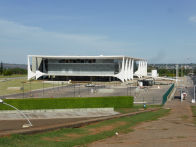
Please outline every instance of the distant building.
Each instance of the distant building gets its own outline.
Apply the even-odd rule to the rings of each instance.
[[[49,79],[54,78],[58,80],[77,80],[75,81],[82,80],[86,81],[99,80],[107,80],[111,81],[114,80],[120,80],[123,82],[130,80],[132,80],[134,76],[140,77],[147,76],[147,61],[143,59],[135,58],[124,56],[68,56],[52,56],[32,55],[28,55],[28,80],[33,78],[38,79],[43,78],[47,78]]]

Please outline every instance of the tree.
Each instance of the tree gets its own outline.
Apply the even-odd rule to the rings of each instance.
[[[14,74],[27,74],[27,70],[26,69],[18,68],[13,68],[9,70]]]
[[[196,75],[196,68],[194,66],[193,71],[194,75]]]
[[[13,74],[11,70],[10,69],[7,69],[3,70],[3,75],[5,76],[9,76]]]

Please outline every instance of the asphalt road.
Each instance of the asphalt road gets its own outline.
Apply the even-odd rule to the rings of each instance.
[[[42,89],[26,93],[23,94],[23,93],[11,95],[4,96],[4,98],[32,98],[42,98],[71,97],[92,97],[111,96],[134,96],[134,101],[137,102],[141,102],[145,101],[149,104],[161,104],[162,100],[162,97],[166,91],[167,91],[170,86],[171,85],[161,85],[159,89],[157,85],[155,85],[152,87],[145,88],[143,89],[135,87],[133,87],[125,85],[116,86],[104,85],[98,85],[95,87],[86,87],[83,85],[71,85],[67,86],[63,86],[51,88]]]

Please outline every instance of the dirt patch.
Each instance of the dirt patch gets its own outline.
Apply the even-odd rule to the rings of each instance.
[[[130,127],[129,129],[133,129],[134,130],[139,129],[143,129],[147,127],[150,128],[152,127],[150,126],[146,123],[144,122],[140,122],[142,123],[139,123],[135,125]]]
[[[69,133],[71,134],[63,134],[63,137],[45,137],[41,139],[48,141],[62,142],[72,139],[74,139],[78,138],[82,136],[81,134]]]
[[[184,136],[178,136],[176,137],[180,139],[181,138],[188,138]]]
[[[69,134],[65,134],[66,137],[73,138],[78,138],[82,136],[82,134],[78,134],[73,133]]]
[[[187,120],[189,117],[186,115],[184,115],[179,117],[183,120]]]
[[[45,126],[53,126],[61,124],[69,124],[73,122],[74,123],[80,121],[94,119],[92,118],[64,118],[62,119],[35,119],[31,120],[32,124],[33,124],[33,128],[41,127],[45,128]],[[26,120],[1,120],[0,123],[0,132],[1,136],[4,136],[2,135],[5,131],[5,134],[7,134],[6,132],[10,132],[12,131],[19,130],[21,129],[23,124],[27,123]]]
[[[68,138],[62,137],[52,137],[54,138],[49,137],[46,137],[42,138],[42,140],[49,141],[58,142],[62,142],[68,140]]]
[[[95,128],[89,129],[89,130],[90,133],[88,133],[92,135],[107,131],[110,131],[122,125],[126,125],[126,122],[121,122],[123,121],[115,123],[114,123],[110,125],[103,126]]]

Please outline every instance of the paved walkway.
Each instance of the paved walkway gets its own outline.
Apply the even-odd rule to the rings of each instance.
[[[190,100],[184,101],[181,103],[179,99],[177,99],[168,103],[165,107],[167,107],[171,108],[170,114],[155,121],[145,123],[141,124],[134,128],[134,132],[131,132],[127,134],[122,134],[103,140],[98,141],[88,145],[90,147],[133,147],[131,146],[138,147],[192,147],[196,147],[196,127],[193,123],[193,119],[191,110],[190,105]]]

